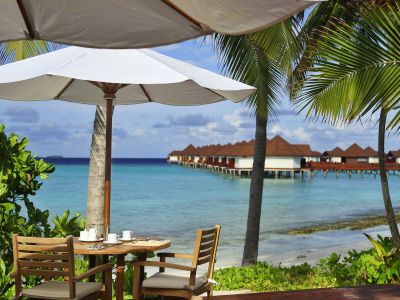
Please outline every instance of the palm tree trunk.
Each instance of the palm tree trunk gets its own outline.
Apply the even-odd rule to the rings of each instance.
[[[266,151],[266,142],[267,120],[268,118],[256,115],[256,121],[255,144],[253,166],[251,178],[249,201],[249,207],[248,214],[246,235],[243,256],[242,261],[242,265],[254,264],[257,260],[258,255],[259,237],[263,190],[264,178],[264,170]]]
[[[86,219],[87,217],[86,227],[89,228],[96,227],[99,233],[103,233],[104,223],[104,189],[105,167],[106,128],[106,105],[97,105],[96,110],[95,117],[93,126],[92,139],[90,154],[88,185],[88,193]]]
[[[385,162],[385,144],[386,122],[386,111],[383,107],[381,110],[379,124],[378,153],[379,161],[380,175],[382,191],[383,198],[386,211],[386,215],[392,237],[396,245],[400,246],[400,236],[390,196],[388,179],[386,171]]]

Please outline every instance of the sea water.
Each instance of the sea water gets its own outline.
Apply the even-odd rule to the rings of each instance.
[[[196,228],[222,224],[222,229],[219,256],[233,263],[239,263],[243,248],[247,218],[250,178],[235,178],[203,170],[171,165],[160,159],[114,159],[112,169],[111,220],[111,232],[120,232],[125,229],[133,230],[137,234],[146,234],[171,239],[173,245],[172,250],[188,252],[192,251]],[[365,231],[336,230],[306,235],[287,235],[286,230],[317,224],[334,222],[371,214],[384,213],[379,176],[366,174],[349,177],[344,173],[337,178],[333,172],[326,177],[320,173],[313,177],[286,179],[265,179],[264,186],[260,240],[260,255],[268,255],[306,251],[312,249],[335,247],[345,243],[355,243],[366,238],[360,233]],[[54,159],[56,171],[49,176],[36,196],[31,198],[40,209],[49,209],[52,216],[60,214],[67,209],[85,215],[87,195],[88,159]],[[389,176],[393,205],[399,208],[400,200],[400,175]]]

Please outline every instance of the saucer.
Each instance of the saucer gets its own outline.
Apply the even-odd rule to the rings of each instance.
[[[101,238],[94,240],[83,240],[79,238],[78,237],[78,241],[85,242],[99,242],[103,241],[103,238]]]
[[[103,244],[115,245],[123,243],[121,242],[123,241],[119,240],[116,242],[103,241]]]
[[[130,242],[136,240],[136,238],[126,239],[120,238],[119,240],[123,242]]]

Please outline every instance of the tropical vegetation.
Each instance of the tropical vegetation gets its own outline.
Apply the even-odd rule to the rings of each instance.
[[[219,56],[223,71],[234,78],[256,87],[258,91],[245,102],[255,112],[256,120],[254,160],[251,181],[247,227],[242,263],[244,265],[257,262],[263,185],[267,125],[279,112],[280,99],[286,88],[290,88],[297,104],[303,109],[308,106],[307,116],[316,120],[319,115],[323,121],[327,121],[348,123],[361,118],[369,112],[375,113],[380,110],[379,150],[382,190],[389,225],[395,242],[400,244],[400,238],[391,202],[388,183],[384,166],[384,144],[386,116],[390,110],[398,109],[398,68],[399,4],[394,5],[395,1],[357,0],[353,1],[333,0],[318,3],[307,13],[307,17],[302,13],[269,29],[241,36],[214,35],[214,49]],[[400,123],[400,110],[398,110],[388,126],[393,129]],[[383,97],[387,98],[385,106],[382,106]]]
[[[400,236],[391,200],[387,175],[385,167],[385,141],[386,129],[398,130],[400,122],[400,113],[398,109],[400,98],[399,64],[400,60],[400,3],[392,4],[388,2],[374,4],[367,1],[355,11],[352,22],[340,17],[329,21],[327,25],[307,34],[310,38],[306,44],[312,45],[312,49],[305,47],[303,61],[298,69],[293,91],[295,102],[310,118],[334,124],[345,125],[355,121],[372,120],[377,115],[379,121],[378,142],[378,151],[382,192],[388,224],[393,238],[396,244],[400,245]],[[389,116],[390,120],[386,127],[386,120]]]
[[[28,144],[27,138],[20,139],[16,134],[5,135],[5,125],[0,125],[0,151],[1,155],[0,166],[0,237],[0,255],[7,266],[11,266],[13,258],[12,251],[12,233],[18,233],[29,236],[41,236],[50,234],[50,227],[48,223],[49,211],[47,210],[43,211],[35,207],[29,198],[34,195],[40,188],[42,184],[39,179],[46,179],[50,173],[54,172],[54,166],[42,160],[35,157],[26,148]]]
[[[280,265],[276,266],[263,262],[259,262],[250,266],[240,267],[230,267],[217,270],[214,275],[214,279],[219,283],[215,287],[216,290],[248,290],[260,292],[263,291],[279,291],[347,286],[367,284],[375,284],[398,283],[400,280],[400,251],[391,238],[378,236],[377,241],[367,234],[366,236],[371,242],[373,247],[368,250],[362,251],[351,250],[346,256],[342,257],[335,253],[322,259],[315,265],[311,265],[307,263],[288,267]]]

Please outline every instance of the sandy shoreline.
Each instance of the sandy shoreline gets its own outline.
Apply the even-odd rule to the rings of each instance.
[[[343,256],[347,254],[351,249],[362,250],[368,249],[371,247],[371,243],[365,238],[360,239],[362,240],[342,243],[339,239],[335,246],[312,248],[305,250],[292,250],[280,253],[268,254],[263,254],[259,255],[258,260],[267,262],[275,265],[282,264],[283,266],[287,266],[301,264],[306,262],[313,265],[319,261],[320,259],[328,256],[334,252]],[[240,266],[241,262],[239,257],[231,258],[225,258],[221,257],[216,264],[216,269],[234,266]],[[379,226],[377,227],[369,228],[368,233],[375,237],[378,234],[385,236],[390,236],[390,232],[386,226]],[[340,229],[336,231],[340,233]]]

